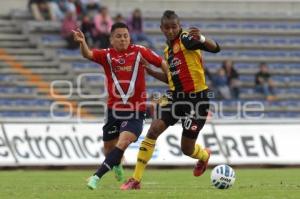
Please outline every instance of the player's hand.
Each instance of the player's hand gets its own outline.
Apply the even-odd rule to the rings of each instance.
[[[85,42],[85,37],[81,30],[79,29],[75,30],[72,30],[74,39],[75,41],[81,43]]]
[[[199,28],[195,27],[190,27],[188,31],[190,36],[191,36],[195,39],[199,40],[200,38],[201,32]]]

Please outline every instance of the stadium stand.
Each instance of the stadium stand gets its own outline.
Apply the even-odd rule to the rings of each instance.
[[[58,116],[69,116],[70,106],[65,104],[70,103],[72,108],[77,108],[88,99],[89,103],[84,103],[84,112],[96,117],[103,116],[104,107],[100,104],[106,99],[98,94],[105,92],[101,67],[85,60],[81,57],[79,50],[66,50],[66,43],[60,35],[60,23],[47,21],[41,22],[33,21],[32,16],[25,10],[21,11],[13,11],[6,15],[1,15],[0,24],[0,117],[42,117],[47,118],[54,114]],[[240,99],[223,101],[227,114],[234,114],[237,110],[237,102],[244,103],[255,100],[262,103],[265,108],[265,117],[277,118],[300,117],[299,101],[300,97],[300,40],[298,36],[300,32],[300,22],[295,18],[284,15],[278,15],[275,19],[266,14],[256,15],[246,13],[237,17],[233,15],[205,15],[205,18],[192,17],[185,14],[182,21],[183,27],[197,26],[206,34],[210,36],[220,43],[223,49],[221,53],[215,54],[204,53],[207,68],[213,75],[221,65],[222,61],[229,59],[234,61],[235,66],[239,73],[241,82]],[[275,92],[277,97],[276,101],[266,101],[261,94],[254,91],[254,75],[257,71],[260,62],[266,62],[269,66],[272,78],[276,85]],[[159,29],[159,16],[147,12],[144,26],[145,31],[154,41],[161,55],[164,44],[164,38]],[[168,87],[147,76],[148,92],[162,92]],[[54,107],[53,103],[57,103]]]

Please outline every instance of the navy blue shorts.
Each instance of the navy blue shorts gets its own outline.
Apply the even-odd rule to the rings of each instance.
[[[158,113],[160,113],[159,119],[163,120],[167,126],[171,126],[178,122],[179,118],[181,120],[183,129],[182,135],[189,138],[193,139],[197,139],[199,133],[205,124],[207,117],[209,109],[209,90],[205,90],[197,93],[171,93],[168,98],[168,103],[162,106],[158,106]]]
[[[103,127],[103,141],[110,141],[119,137],[120,132],[128,131],[136,135],[137,139],[139,137],[142,132],[145,116],[145,112],[123,111],[117,111],[109,109],[108,110],[106,118],[106,122],[104,126]]]

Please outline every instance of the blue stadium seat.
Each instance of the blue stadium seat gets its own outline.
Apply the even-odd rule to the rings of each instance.
[[[0,81],[4,81],[2,82],[6,81],[7,77],[7,75],[0,75]]]
[[[166,40],[164,36],[162,35],[152,35],[151,38],[153,42],[158,43],[166,43]]]
[[[260,57],[261,56],[261,52],[259,51],[244,50],[239,50],[237,54],[239,54],[236,56],[240,56],[253,57]]]
[[[221,23],[208,23],[207,25],[206,23],[204,27],[207,29],[224,29],[224,25]]]
[[[258,29],[271,29],[272,27],[273,26],[269,23],[261,22],[263,23],[258,23],[257,26]]]
[[[147,29],[151,29],[151,30],[159,28],[160,24],[158,22],[145,20],[144,23],[144,27],[143,28]]]
[[[285,63],[285,66],[289,69],[300,69],[300,63]]]
[[[195,27],[199,27],[197,28],[203,29],[205,26],[206,28],[207,22],[192,21],[183,21],[182,24],[184,28]]]
[[[290,88],[285,90],[287,90],[287,93],[296,94],[300,94],[300,88]]]
[[[216,70],[221,67],[221,63],[208,62],[206,63],[205,64],[205,68],[209,70]]]
[[[72,68],[75,69],[99,69],[100,66],[101,68],[101,66],[93,62],[73,62],[72,64]]]
[[[228,107],[236,107],[239,102],[240,101],[234,100],[224,100],[222,101],[223,105],[223,106]]]
[[[290,51],[289,54],[290,57],[300,57],[300,51]]]
[[[300,38],[292,38],[290,39],[289,40],[289,44],[292,45],[299,45],[300,43]]]
[[[245,82],[254,82],[254,76],[252,75],[240,75],[239,78],[240,81]]]
[[[292,75],[294,76],[290,76],[290,78],[289,78],[291,82],[300,82],[300,76],[298,76]]]
[[[271,28],[276,29],[281,29],[285,30],[289,29],[289,25],[288,24],[283,22],[278,22],[280,23],[273,23],[273,27]]]
[[[160,93],[165,93],[166,91],[167,89],[168,91],[168,87],[166,86],[164,87],[151,87],[147,88],[147,93],[151,93],[149,94],[157,92]]]
[[[261,37],[263,38],[258,38],[257,41],[257,43],[262,44],[266,44],[264,45],[269,44],[271,43],[271,42],[270,38],[266,37]]]
[[[282,105],[284,106],[292,108],[299,107],[300,106],[300,102],[297,100],[286,100],[288,101],[283,101],[284,104]]]
[[[80,50],[79,49],[73,50],[61,48],[62,49],[57,49],[57,53],[60,55],[66,55],[70,56],[71,55],[76,56],[81,55]]]
[[[264,112],[254,111],[246,111],[248,112],[244,112],[244,114],[240,115],[243,117],[241,118],[250,119],[258,119],[263,118],[265,117],[265,113]]]
[[[100,76],[99,74],[99,76],[95,74],[95,76],[87,76],[84,78],[82,79],[84,79],[88,82],[102,82],[103,83],[105,81],[104,76]]]
[[[63,38],[59,35],[43,35],[41,38],[43,42],[51,42],[63,40]]]
[[[247,62],[243,63],[235,63],[235,67],[239,70],[240,69],[251,69],[251,68],[255,69],[256,68],[258,64],[256,63],[250,63]]]
[[[270,78],[273,78],[271,79],[277,82],[281,82],[286,83],[290,81],[290,77],[289,76],[279,75],[281,76],[278,75],[274,75]]]
[[[269,63],[269,65],[268,63],[269,69],[273,70],[271,69],[282,69],[283,70],[287,67],[282,63]]]
[[[229,57],[236,56],[236,51],[231,50],[228,50],[224,51],[219,52],[221,53],[215,54],[204,51],[204,56],[210,57],[213,56],[222,56]]]
[[[0,105],[5,106],[50,106],[53,101],[52,100],[44,99],[0,99]]]
[[[12,100],[8,99],[0,99],[0,106],[10,106],[12,104]]]
[[[24,87],[18,86],[16,87],[0,87],[0,94],[1,92],[6,93],[17,93],[32,94],[34,93],[35,88],[31,87]]]
[[[287,89],[275,88],[274,91],[276,95],[278,95],[282,94],[283,95],[284,94],[288,94],[292,92],[289,92],[289,89]]]
[[[254,88],[241,88],[240,91],[241,94],[244,94],[242,93],[247,94],[254,94],[255,92]]]
[[[0,113],[0,117],[17,118],[49,118],[51,115],[50,111],[3,111],[1,112]],[[53,114],[57,117],[65,117],[69,115],[69,113],[65,112],[61,112],[57,111]]]
[[[222,44],[237,44],[238,42],[237,38],[228,37],[226,38],[214,38],[216,41]]]
[[[286,118],[287,117],[286,113],[282,112],[265,112],[264,114],[264,118]]]
[[[242,38],[238,41],[242,44],[251,44],[255,43],[255,39],[253,38]]]
[[[290,29],[300,29],[300,23],[292,23],[294,24],[290,24]]]
[[[272,43],[275,44],[283,45],[288,44],[288,43],[287,39],[283,38],[276,38],[272,40]]]
[[[284,118],[292,118],[290,119],[295,118],[299,118],[300,117],[300,113],[298,112],[285,112],[284,114]]]
[[[150,29],[154,29],[158,27],[159,27],[159,23],[155,21],[151,20],[145,20],[144,23],[144,27],[142,28]]]
[[[259,51],[262,56],[269,57],[283,57],[287,56],[287,53],[283,51],[269,51],[265,50],[263,51]]]
[[[255,23],[243,23],[245,24],[241,24],[241,28],[246,29],[256,29],[257,27]]]
[[[236,29],[240,28],[240,25],[236,23],[229,23],[231,22],[227,23],[229,22],[225,23],[225,28],[228,29]]]

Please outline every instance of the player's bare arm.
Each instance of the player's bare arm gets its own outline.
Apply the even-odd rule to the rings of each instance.
[[[146,60],[142,58],[141,62],[142,62],[148,74],[159,80],[168,84],[168,78],[167,76],[168,72],[168,68],[167,64],[163,59],[161,66],[161,68],[163,72],[157,71],[152,69],[149,64]]]
[[[93,52],[89,49],[88,45],[87,45],[85,37],[83,33],[80,29],[76,29],[78,30],[73,30],[73,32],[74,40],[79,43],[80,43],[80,49],[82,56],[88,59],[92,60],[93,56]]]

